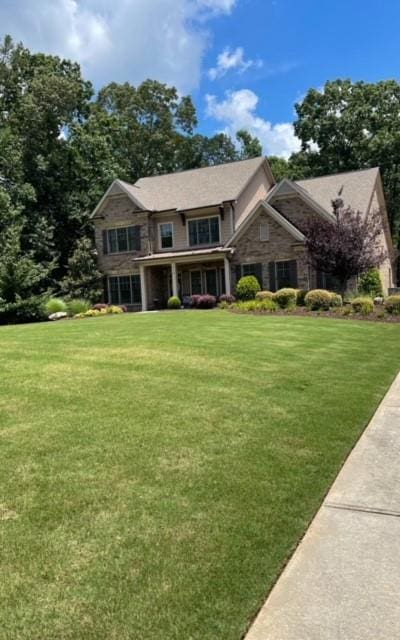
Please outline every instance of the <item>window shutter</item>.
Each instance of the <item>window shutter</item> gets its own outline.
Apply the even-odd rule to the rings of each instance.
[[[141,225],[136,225],[128,228],[128,249],[131,251],[140,251],[141,247]]]
[[[236,277],[236,283],[238,283],[241,277],[241,265],[236,265],[235,269]]]
[[[275,262],[271,261],[270,263],[269,261],[269,290],[274,291],[276,291],[276,285],[275,266]]]
[[[260,263],[256,263],[254,266],[254,274],[255,276],[258,280],[261,288],[263,288],[262,268],[262,264]]]
[[[324,275],[322,271],[317,271],[316,274],[317,284],[317,288],[320,289],[324,288]]]
[[[297,288],[298,284],[297,265],[297,261],[295,260],[291,260],[289,264],[290,276],[290,283],[291,287],[296,288]]]
[[[104,229],[102,232],[102,238],[103,250],[103,254],[106,255],[108,254],[108,244],[107,239],[108,231]]]

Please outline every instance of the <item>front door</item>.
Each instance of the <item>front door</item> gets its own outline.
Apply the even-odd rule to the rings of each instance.
[[[206,293],[214,296],[218,296],[217,279],[217,269],[207,269],[205,272],[205,289]]]

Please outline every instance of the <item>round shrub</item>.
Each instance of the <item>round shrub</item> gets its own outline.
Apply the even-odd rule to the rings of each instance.
[[[282,309],[287,309],[295,307],[296,303],[296,297],[297,293],[295,289],[291,288],[282,288],[273,294],[273,301],[277,303],[278,306]]]
[[[370,297],[383,296],[383,291],[380,273],[377,268],[373,268],[368,271],[364,273],[360,276],[359,281],[358,288],[360,293]]]
[[[326,290],[322,289],[315,289],[308,292],[305,297],[304,301],[308,309],[313,310],[329,310],[330,306],[332,297],[330,292]]]
[[[222,294],[219,298],[220,303],[222,303],[233,304],[236,300],[235,296],[234,296],[230,294]]]
[[[331,292],[331,297],[330,306],[335,308],[344,306],[343,305],[343,300],[341,295],[334,292]]]
[[[167,305],[169,309],[180,309],[181,305],[181,300],[176,296],[171,296],[168,300]]]
[[[79,314],[84,313],[89,310],[91,306],[89,302],[83,299],[73,299],[67,302],[67,311],[70,316],[74,316]]]
[[[299,306],[305,306],[305,297],[307,293],[307,290],[301,289],[297,289],[296,292],[296,305]]]
[[[54,298],[49,298],[45,303],[44,307],[45,311],[48,315],[59,312],[63,312],[67,311],[67,306],[65,302],[60,298],[52,297]]]
[[[359,313],[363,315],[367,315],[373,312],[374,306],[372,299],[366,296],[355,297],[351,302],[351,306],[354,313]]]
[[[396,295],[392,295],[387,298],[384,305],[387,312],[391,314],[400,314],[400,295],[398,294]]]
[[[101,309],[100,312],[101,314],[105,313],[110,314],[120,314],[124,313],[124,309],[120,306],[116,305],[110,305],[104,310],[105,309]]]
[[[197,301],[197,308],[202,309],[209,309],[215,307],[216,303],[216,297],[212,295],[208,294],[203,294],[205,295],[200,295]]]
[[[260,286],[258,280],[255,276],[249,275],[251,276],[243,276],[238,282],[236,286],[236,294],[239,300],[251,300],[255,299],[256,294],[260,291]]]
[[[262,301],[263,300],[272,300],[274,295],[273,292],[266,290],[262,290],[258,292],[257,291],[256,297],[255,295],[256,300]]]

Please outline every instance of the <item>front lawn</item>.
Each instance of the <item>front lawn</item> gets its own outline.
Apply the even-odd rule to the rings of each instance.
[[[153,313],[0,328],[1,541],[0,626],[3,640],[240,640],[345,459],[398,370],[400,359],[400,325],[336,321],[320,318],[241,316],[221,311]]]

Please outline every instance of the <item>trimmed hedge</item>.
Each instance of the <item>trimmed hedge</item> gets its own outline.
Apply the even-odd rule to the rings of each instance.
[[[292,288],[283,288],[273,293],[273,300],[281,309],[285,309],[294,308],[296,305],[297,291]]]
[[[400,314],[400,295],[398,294],[396,295],[392,295],[387,298],[384,304],[386,311],[391,314]]]
[[[260,285],[258,280],[255,276],[249,275],[251,276],[243,276],[238,282],[236,286],[236,295],[239,300],[251,300],[255,299],[256,295],[260,290]]]
[[[315,289],[308,292],[305,297],[305,304],[309,310],[328,310],[331,304],[332,296],[330,292],[326,290],[322,289]]]
[[[307,294],[307,290],[301,289],[297,289],[296,292],[296,305],[299,306],[305,306],[305,297]]]
[[[373,302],[371,298],[366,296],[360,296],[355,298],[351,301],[351,305],[353,312],[362,314],[363,315],[368,315],[373,312],[374,308]]]
[[[256,300],[272,300],[274,295],[273,292],[272,292],[268,290],[262,290],[258,292],[257,291],[256,297],[255,295]]]
[[[171,296],[168,300],[167,305],[169,309],[180,309],[181,307],[181,301],[179,297],[175,296]]]
[[[341,295],[334,292],[331,292],[331,299],[330,306],[335,308],[342,307],[343,305],[343,300]]]

